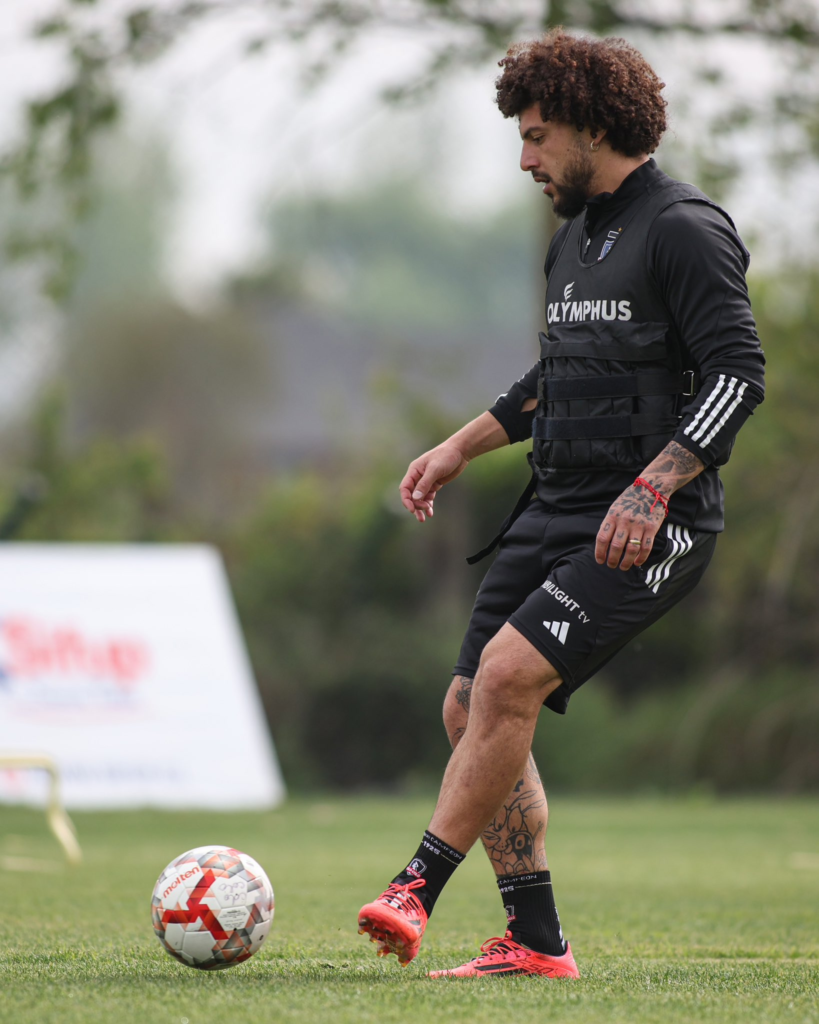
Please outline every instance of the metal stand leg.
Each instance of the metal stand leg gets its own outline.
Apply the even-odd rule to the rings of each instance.
[[[49,774],[50,780],[49,796],[46,815],[50,829],[64,850],[67,860],[72,864],[79,864],[82,859],[82,854],[73,823],[63,807],[60,795],[60,781],[57,766],[51,758],[45,755],[33,754],[0,754],[0,768],[15,769],[44,770]]]

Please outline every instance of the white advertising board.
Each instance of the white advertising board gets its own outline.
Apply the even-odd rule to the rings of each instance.
[[[68,808],[108,808],[142,806],[232,809],[274,806],[285,796],[282,780],[220,556],[213,548],[197,545],[117,545],[0,543],[0,753],[42,753],[53,757],[61,771],[64,802]],[[44,789],[35,772],[0,772],[0,801],[38,801]]]

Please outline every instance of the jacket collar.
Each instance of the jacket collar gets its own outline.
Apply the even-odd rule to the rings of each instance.
[[[586,226],[590,231],[600,217],[615,214],[624,209],[636,199],[644,194],[662,176],[662,172],[652,157],[646,162],[638,167],[628,175],[614,192],[602,192],[590,198],[586,205]]]

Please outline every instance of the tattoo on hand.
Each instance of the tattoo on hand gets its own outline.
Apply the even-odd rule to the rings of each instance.
[[[666,515],[666,508],[652,491],[641,485],[631,484],[612,505],[607,515],[614,523],[604,522],[597,541],[598,559],[602,549],[608,550],[611,542],[611,553],[623,547],[627,536],[622,527],[626,524],[628,535],[642,541],[641,549],[636,564],[643,564],[651,547],[653,538]],[[639,475],[667,499],[677,490],[689,482],[705,468],[698,457],[676,442],[670,441],[663,450]],[[621,568],[633,563],[625,560],[633,557],[633,551],[624,558]],[[609,534],[615,530],[615,541],[610,541]]]
[[[654,499],[650,492],[642,488],[636,488],[632,486],[619,497],[611,506],[609,514],[616,517],[622,517],[634,521],[649,521],[651,517],[651,504]],[[621,530],[617,535],[621,539],[625,535]],[[662,507],[659,512],[663,513]]]

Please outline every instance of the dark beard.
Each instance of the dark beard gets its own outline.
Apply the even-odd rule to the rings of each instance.
[[[592,182],[594,175],[594,166],[592,162],[584,151],[579,151],[574,159],[567,167],[563,181],[559,183],[553,181],[554,196],[552,196],[555,216],[565,219],[572,219],[581,213],[592,193]]]

